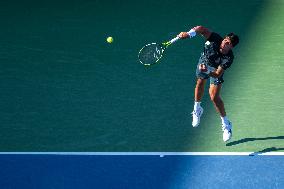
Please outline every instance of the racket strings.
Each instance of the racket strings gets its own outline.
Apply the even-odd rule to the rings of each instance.
[[[162,57],[163,49],[160,45],[156,44],[149,44],[142,48],[139,54],[139,59],[142,64],[149,65],[156,63]]]

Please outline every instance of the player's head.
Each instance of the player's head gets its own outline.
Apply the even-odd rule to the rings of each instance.
[[[236,34],[232,33],[230,33],[226,35],[225,38],[229,38],[233,47],[235,47],[239,42],[239,38]]]
[[[220,46],[220,48],[221,52],[225,53],[225,54],[229,52],[234,47],[238,44],[239,40],[238,36],[233,33],[230,33],[226,35],[223,40]]]

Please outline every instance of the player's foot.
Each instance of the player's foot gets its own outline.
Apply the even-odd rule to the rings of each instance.
[[[230,140],[232,136],[232,124],[229,120],[228,123],[222,123],[223,137],[223,141],[226,142]]]
[[[197,127],[199,125],[201,116],[202,116],[203,112],[203,108],[201,107],[197,108],[199,109],[193,111],[192,114],[193,120],[192,121],[192,125],[193,127]]]

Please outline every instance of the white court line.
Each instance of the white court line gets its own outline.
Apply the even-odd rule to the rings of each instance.
[[[260,155],[266,155],[279,156],[283,156],[284,152],[0,152],[0,155],[60,155],[77,156],[75,155],[84,156],[90,155],[93,156],[239,156]]]

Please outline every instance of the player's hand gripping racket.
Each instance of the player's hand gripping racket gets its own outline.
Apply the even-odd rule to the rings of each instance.
[[[149,66],[158,63],[161,59],[165,50],[172,44],[180,39],[180,37],[178,36],[168,41],[160,44],[156,43],[151,43],[146,45],[140,50],[138,54],[138,58],[140,62],[141,63],[146,66]],[[196,34],[197,33],[193,30],[190,30],[188,33],[187,31],[188,37],[194,37]]]

